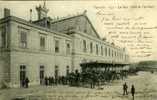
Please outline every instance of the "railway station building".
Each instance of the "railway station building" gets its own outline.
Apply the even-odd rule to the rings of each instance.
[[[20,87],[20,80],[26,77],[28,77],[30,81],[30,85],[35,85],[40,84],[40,80],[41,80],[46,76],[66,76],[70,72],[77,70],[81,72],[81,64],[97,62],[105,64],[106,63],[108,67],[124,66],[121,68],[124,68],[129,62],[129,55],[127,54],[125,49],[115,45],[114,43],[110,43],[105,40],[101,38],[93,26],[85,11],[83,13],[73,16],[53,19],[47,15],[49,10],[47,9],[45,5],[40,5],[36,8],[38,16],[38,19],[34,21],[29,21],[10,15],[10,9],[4,8],[4,17],[0,19],[0,84],[7,84],[11,87]]]

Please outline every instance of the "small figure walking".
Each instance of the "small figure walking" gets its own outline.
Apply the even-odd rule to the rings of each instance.
[[[128,87],[126,83],[126,81],[123,85],[123,95],[128,95],[128,92],[127,91]]]
[[[131,92],[133,99],[134,100],[135,89],[134,85],[132,85],[131,90]]]

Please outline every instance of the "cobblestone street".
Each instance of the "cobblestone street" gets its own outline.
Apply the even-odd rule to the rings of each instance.
[[[136,89],[135,100],[156,100],[157,96],[157,86],[156,88],[157,80],[157,73],[143,72],[139,72],[137,76],[130,76],[125,80],[117,80],[109,84],[102,86],[101,85],[101,89],[98,89],[98,87],[94,89],[79,87],[60,86],[47,86],[49,87],[43,86],[34,86],[27,89],[23,88],[17,88],[1,90],[0,92],[0,96],[1,100],[11,100],[16,97],[25,97],[26,99],[27,100],[132,100],[131,94],[124,96],[122,95],[123,91],[122,88],[122,84],[125,82],[127,82],[129,88],[128,89],[129,92],[130,92],[131,85],[134,84]]]

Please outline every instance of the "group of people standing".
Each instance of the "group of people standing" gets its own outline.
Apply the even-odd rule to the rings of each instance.
[[[44,83],[46,86],[54,84],[54,78],[52,77],[45,77],[44,79]]]
[[[66,84],[70,82],[71,81],[66,79],[68,78],[64,77],[57,78],[49,77],[45,77],[44,79],[44,83],[46,86],[55,84],[56,85],[59,83]],[[21,82],[21,86],[25,88],[28,88],[29,86],[29,80],[27,76],[26,78],[22,79]],[[123,95],[128,95],[128,86],[126,82],[123,84]],[[133,98],[133,100],[134,100],[135,90],[135,88],[133,84],[132,83],[131,90],[131,94]],[[93,81],[94,83],[92,84],[95,85],[96,80],[94,77],[95,80]],[[75,73],[79,75],[76,76],[79,77],[80,76],[79,73]],[[75,78],[76,84],[78,80],[79,79],[76,80]],[[88,78],[90,77],[89,75]],[[91,86],[93,87],[95,86]]]
[[[67,78],[64,76],[52,77],[54,76],[48,77],[46,75],[46,78],[45,76],[43,80],[41,80],[41,84],[44,85],[48,86],[60,84],[64,85],[67,84]]]
[[[85,71],[81,72],[81,73],[76,70],[77,71],[69,73],[65,76],[53,76],[55,77],[51,76],[46,76],[42,79],[40,81],[42,82],[39,82],[43,85],[47,85],[45,86],[51,85],[55,85],[59,84],[66,85],[75,86],[79,87],[77,86],[81,86],[83,87],[88,85],[89,86],[92,88],[95,88],[95,86],[98,86],[105,83],[105,82],[109,82],[113,80],[118,79],[117,77],[118,77],[116,72],[110,71],[112,72],[104,71],[93,71],[95,70]],[[123,74],[122,76],[124,76]]]
[[[27,77],[21,80],[21,87],[28,88],[29,86],[29,78]]]
[[[128,86],[126,82],[123,84],[123,95],[128,95]],[[135,90],[135,88],[133,84],[131,87],[131,94],[133,98],[133,100],[134,100]]]

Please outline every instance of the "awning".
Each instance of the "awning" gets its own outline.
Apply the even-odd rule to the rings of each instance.
[[[110,65],[120,67],[121,66],[128,65],[130,64],[122,63],[117,63],[105,62],[101,62],[95,61],[97,62],[85,62],[80,64],[81,67],[108,67]]]

